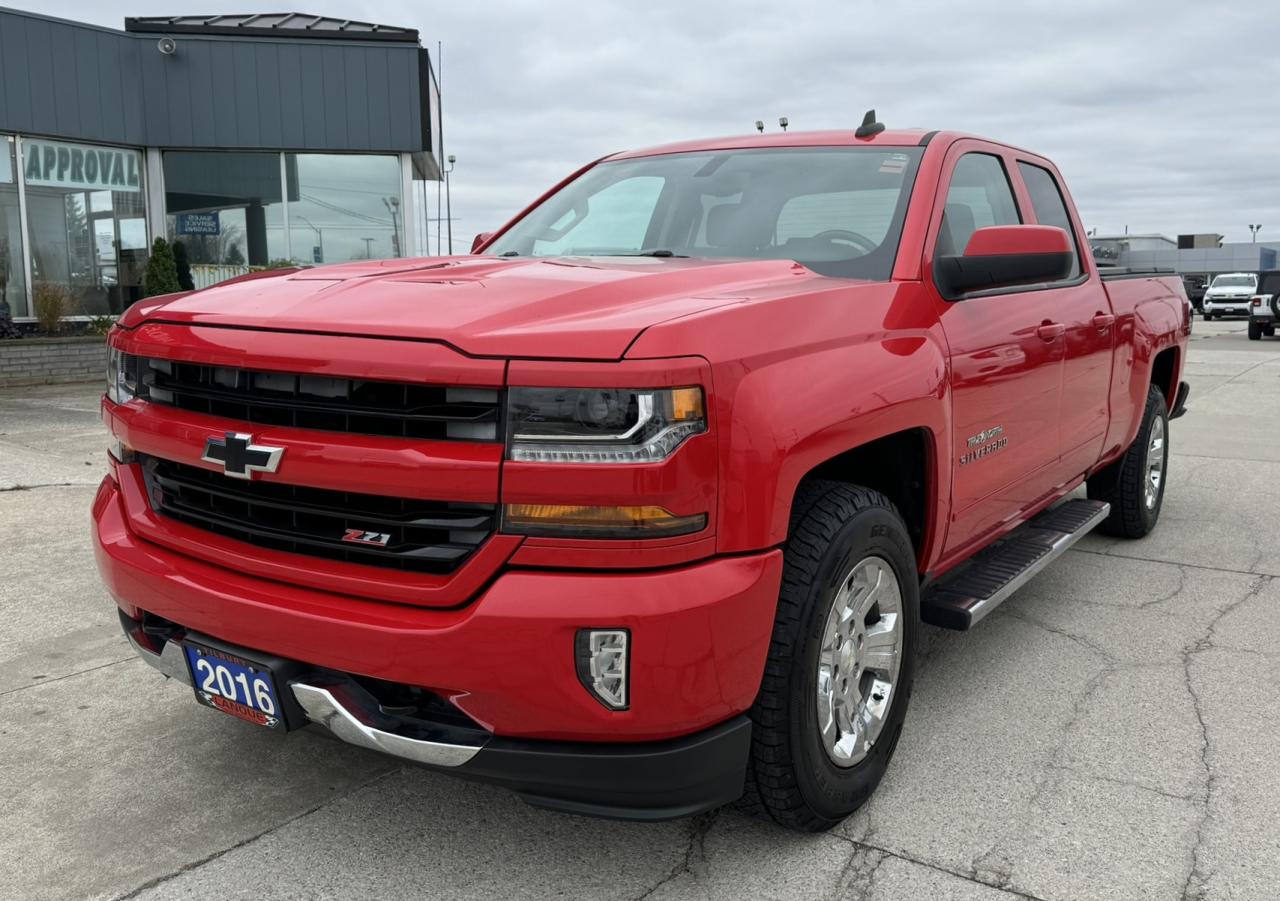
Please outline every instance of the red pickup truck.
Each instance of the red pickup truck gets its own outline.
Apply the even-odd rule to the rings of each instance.
[[[110,469],[92,505],[98,565],[136,652],[167,675],[191,685],[199,702],[278,732],[315,724],[342,740],[465,777],[507,785],[533,804],[574,812],[643,819],[688,815],[736,800],[796,829],[828,828],[858,807],[880,781],[904,726],[921,622],[966,630],[1091,528],[1138,538],[1156,525],[1166,481],[1168,420],[1183,412],[1189,307],[1178,278],[1149,272],[1098,272],[1058,170],[1043,156],[959,133],[886,130],[870,118],[857,130],[730,137],[617,154],[583,167],[463,257],[359,262],[257,277],[135,304],[111,332],[103,417],[113,436]]]

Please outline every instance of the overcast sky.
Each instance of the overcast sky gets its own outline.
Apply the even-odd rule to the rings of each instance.
[[[1280,241],[1280,3],[1111,0],[1104,2],[972,2],[857,0],[838,2],[716,0],[596,2],[344,2],[295,0],[300,11],[418,28],[431,53],[442,40],[446,151],[459,156],[452,187],[455,240],[495,227],[578,164],[613,151],[688,138],[748,132],[755,120],[788,116],[794,129],[855,127],[869,106],[890,126],[965,130],[1020,145],[1056,160],[1089,228],[1111,232],[1218,232],[1235,241],[1249,241],[1248,223],[1263,223],[1261,240]],[[281,11],[279,0],[132,0],[110,5],[86,0],[45,0],[38,11],[121,29],[124,16]]]

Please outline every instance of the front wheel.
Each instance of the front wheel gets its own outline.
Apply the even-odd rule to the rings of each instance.
[[[1206,311],[1203,315],[1205,322],[1212,321],[1214,317],[1212,313]]]
[[[794,505],[775,626],[760,692],[752,711],[753,733],[744,806],[791,828],[813,832],[833,827],[863,804],[883,777],[901,731],[914,677],[914,654],[919,618],[919,594],[914,552],[907,530],[891,502],[877,491],[836,482],[816,481],[802,485]]]
[[[1152,530],[1159,518],[1165,488],[1168,457],[1168,411],[1165,397],[1159,388],[1153,385],[1149,389],[1143,419],[1134,442],[1119,460],[1090,477],[1087,483],[1088,498],[1110,502],[1111,511],[1108,517],[1098,528],[1102,533],[1127,538],[1141,538]]]

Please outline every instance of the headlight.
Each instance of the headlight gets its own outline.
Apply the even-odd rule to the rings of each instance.
[[[508,410],[509,458],[516,461],[570,463],[643,463],[663,460],[688,438],[707,430],[702,390],[698,387],[667,389],[638,389],[514,388],[509,391]]]
[[[108,348],[107,369],[107,397],[115,403],[125,403],[136,397],[138,385],[138,357],[123,353],[113,348]]]

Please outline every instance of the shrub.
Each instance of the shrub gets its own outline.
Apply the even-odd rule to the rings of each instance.
[[[56,282],[40,281],[33,284],[34,313],[42,331],[49,334],[55,334],[60,330],[63,318],[72,312],[72,297],[68,286]]]
[[[181,291],[173,250],[164,238],[157,237],[154,242],[144,275],[144,296],[149,297],[173,293]]]
[[[102,336],[106,335],[117,319],[114,315],[97,315],[91,317],[87,325],[87,330],[90,334]]]

